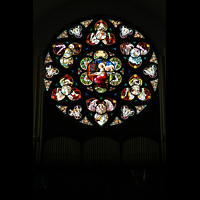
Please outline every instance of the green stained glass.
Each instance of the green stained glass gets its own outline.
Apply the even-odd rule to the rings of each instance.
[[[88,130],[93,126],[101,127],[103,129],[112,126],[120,125],[125,127],[127,122],[133,122],[141,112],[145,114],[144,110],[150,110],[150,102],[157,98],[156,96],[158,85],[158,70],[159,56],[151,41],[146,36],[143,32],[130,23],[120,19],[110,18],[103,16],[99,18],[94,17],[70,23],[70,25],[64,27],[51,41],[53,41],[45,53],[44,66],[45,64],[45,77],[44,81],[45,91],[50,99],[58,109],[58,113],[66,117],[66,121],[70,119],[78,122],[82,126],[87,125]]]

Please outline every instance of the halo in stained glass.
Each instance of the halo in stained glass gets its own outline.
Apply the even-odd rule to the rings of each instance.
[[[47,49],[44,62],[46,68],[44,83],[46,91],[45,92],[58,109],[56,110],[69,121],[79,122],[81,126],[106,128],[111,127],[123,126],[134,121],[138,116],[142,116],[150,107],[157,95],[158,77],[158,54],[154,46],[146,34],[140,28],[135,26],[131,23],[122,19],[109,18],[102,15],[102,17],[95,16],[88,19],[77,20],[67,25],[55,36]]]

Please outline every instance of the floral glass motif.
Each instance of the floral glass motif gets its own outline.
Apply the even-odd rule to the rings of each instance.
[[[82,107],[80,105],[76,105],[73,109],[69,109],[68,113],[70,116],[74,116],[74,118],[78,120],[79,119],[82,117],[81,110],[82,112]]]
[[[143,72],[145,75],[149,75],[149,77],[154,78],[157,76],[157,71],[156,73],[157,67],[154,65],[150,65],[149,67],[144,69]]]
[[[122,115],[121,113],[121,115],[122,119],[126,120],[127,119],[131,116],[133,116],[135,112],[134,111],[131,107],[129,110],[129,107],[125,105],[124,104],[121,108]]]
[[[147,110],[155,97],[157,91],[158,81],[158,56],[156,50],[151,42],[142,31],[134,27],[131,23],[120,20],[105,17],[99,18],[96,17],[88,19],[82,20],[72,23],[58,34],[55,37],[47,50],[45,60],[44,58],[45,72],[44,85],[48,96],[54,103],[58,110],[62,115],[70,120],[75,120],[82,126],[88,125],[88,128],[95,126],[101,127],[116,126],[116,125],[123,126],[128,122],[132,123],[139,113],[146,113],[142,110]]]
[[[133,30],[131,28],[127,28],[127,26],[123,25],[120,27],[120,36],[121,38],[125,38],[129,35],[132,35],[133,34]]]
[[[53,76],[58,74],[59,72],[60,71],[56,68],[52,68],[54,67],[51,65],[47,65],[46,67],[46,71],[47,71],[45,75],[47,78],[52,78]]]
[[[69,34],[73,35],[77,38],[81,38],[82,36],[82,31],[81,33],[82,29],[82,26],[78,25],[76,26],[74,27],[76,28],[72,28],[69,30]]]

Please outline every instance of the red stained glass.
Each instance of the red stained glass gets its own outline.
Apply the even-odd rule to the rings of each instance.
[[[114,34],[108,32],[105,39],[103,41],[104,44],[107,45],[111,45],[115,43],[116,42]]]
[[[64,114],[64,116],[86,125],[95,126],[109,126],[117,125],[129,120],[129,118],[134,119],[143,109],[147,107],[154,97],[158,83],[158,56],[156,51],[147,37],[144,37],[142,32],[129,23],[126,24],[123,20],[116,20],[96,17],[95,19],[90,19],[82,20],[78,23],[70,23],[70,27],[64,27],[60,34],[56,35],[46,54],[45,65],[45,76],[48,80],[44,79],[47,94],[59,109],[55,109]]]
[[[53,51],[56,55],[63,55],[66,49],[66,48],[65,44],[58,42],[60,43],[56,43],[52,45]]]
[[[73,87],[71,92],[68,96],[69,99],[73,101],[77,101],[77,100],[81,99],[81,92],[78,88],[74,87]]]
[[[100,21],[96,22],[94,26],[95,30],[98,30],[96,31],[101,30],[106,31],[108,27],[106,22],[103,20],[98,20]]]

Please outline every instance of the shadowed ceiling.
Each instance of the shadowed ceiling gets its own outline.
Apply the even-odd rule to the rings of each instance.
[[[101,14],[117,16],[126,20],[130,21],[134,24],[142,29],[150,38],[162,56],[163,53],[163,49],[166,45],[166,38],[165,40],[166,32],[166,0],[125,0],[121,1],[108,0],[104,1],[86,0],[78,0],[74,1],[68,0],[33,0],[33,30],[34,38],[33,45],[39,47],[40,51],[40,55],[44,56],[43,55],[46,47],[48,43],[55,34],[58,31],[69,23],[73,21],[82,17],[86,17],[86,18],[95,14]]]

